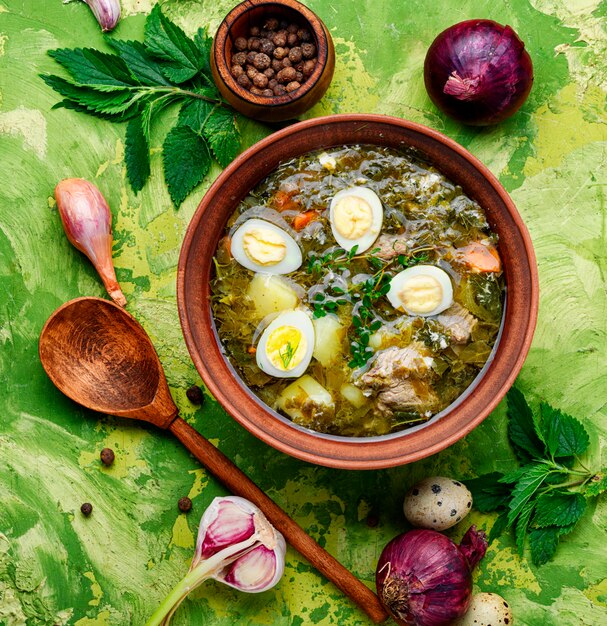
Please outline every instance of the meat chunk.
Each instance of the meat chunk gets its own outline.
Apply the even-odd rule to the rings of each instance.
[[[478,323],[477,319],[469,313],[469,311],[456,302],[447,309],[436,318],[439,323],[442,324],[445,329],[449,331],[453,343],[460,344],[466,343],[470,338],[472,331]]]
[[[379,413],[384,416],[390,416],[399,412],[416,411],[421,414],[427,411],[432,411],[438,402],[438,398],[427,379],[432,376],[432,370],[433,358],[423,355],[424,347],[422,343],[414,343],[404,348],[391,347],[377,353],[369,370],[362,374],[355,383],[360,387],[365,395],[375,396],[376,408]]]
[[[370,369],[361,376],[360,381],[363,386],[374,388],[382,387],[392,382],[396,379],[408,378],[411,374],[422,376],[429,370],[433,363],[433,358],[423,355],[424,347],[422,343],[414,343],[404,348],[391,347],[377,353]]]
[[[399,412],[412,411],[416,411],[422,414],[428,411],[434,411],[438,403],[438,397],[430,385],[425,381],[419,380],[406,379],[402,380],[398,380],[391,386],[383,389],[378,393],[376,406],[378,411],[381,415],[392,415]]]
[[[379,252],[375,253],[377,257],[387,261],[401,254],[407,254],[408,248],[405,235],[396,235],[382,234],[377,240],[372,248],[379,248]]]

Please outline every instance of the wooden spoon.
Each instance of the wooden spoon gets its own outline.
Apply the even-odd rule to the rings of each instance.
[[[146,421],[160,428],[170,430],[201,463],[232,492],[249,500],[259,507],[269,520],[302,555],[367,613],[376,624],[387,619],[387,614],[375,594],[320,546],[292,519],[221,452],[178,416],[178,410],[172,399],[161,364],[149,337],[141,325],[125,310],[113,303],[99,298],[85,297],[67,302],[53,313],[41,331],[39,353],[43,367],[54,384],[68,397],[89,409],[121,417]]]

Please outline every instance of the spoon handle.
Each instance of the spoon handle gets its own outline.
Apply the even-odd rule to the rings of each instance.
[[[345,594],[351,598],[376,624],[386,620],[388,616],[376,595],[333,557],[329,554],[232,462],[228,458],[181,418],[177,417],[168,428],[202,464],[207,469],[234,494],[245,498],[254,503],[266,516],[276,529],[282,533],[290,544],[312,564],[320,572]]]

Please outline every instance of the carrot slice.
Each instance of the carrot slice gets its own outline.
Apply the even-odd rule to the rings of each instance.
[[[278,190],[271,200],[272,207],[280,212],[288,210],[300,210],[301,206],[297,200],[294,200],[292,196],[296,194],[298,190],[288,191]]]
[[[299,231],[306,227],[310,223],[315,220],[318,216],[317,212],[312,210],[301,213],[294,218],[292,225],[295,230]]]
[[[219,240],[217,251],[217,259],[220,264],[224,265],[230,262],[232,258],[231,249],[231,238],[227,235]]]
[[[479,242],[474,242],[464,247],[456,250],[456,258],[462,263],[468,267],[474,272],[478,273],[497,272],[501,271],[502,266],[499,254],[495,247],[491,245],[486,245]]]

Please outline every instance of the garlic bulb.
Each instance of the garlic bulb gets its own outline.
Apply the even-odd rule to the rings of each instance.
[[[276,585],[284,573],[286,545],[283,535],[273,527],[259,509],[246,499],[234,496],[213,499],[203,516],[200,523],[195,554],[188,574],[170,593],[145,626],[167,626],[179,605],[191,591],[210,577],[241,591],[252,593],[265,591]]]
[[[120,3],[119,0],[82,0],[88,5],[95,16],[101,27],[104,33],[113,29],[119,21],[121,13]]]

